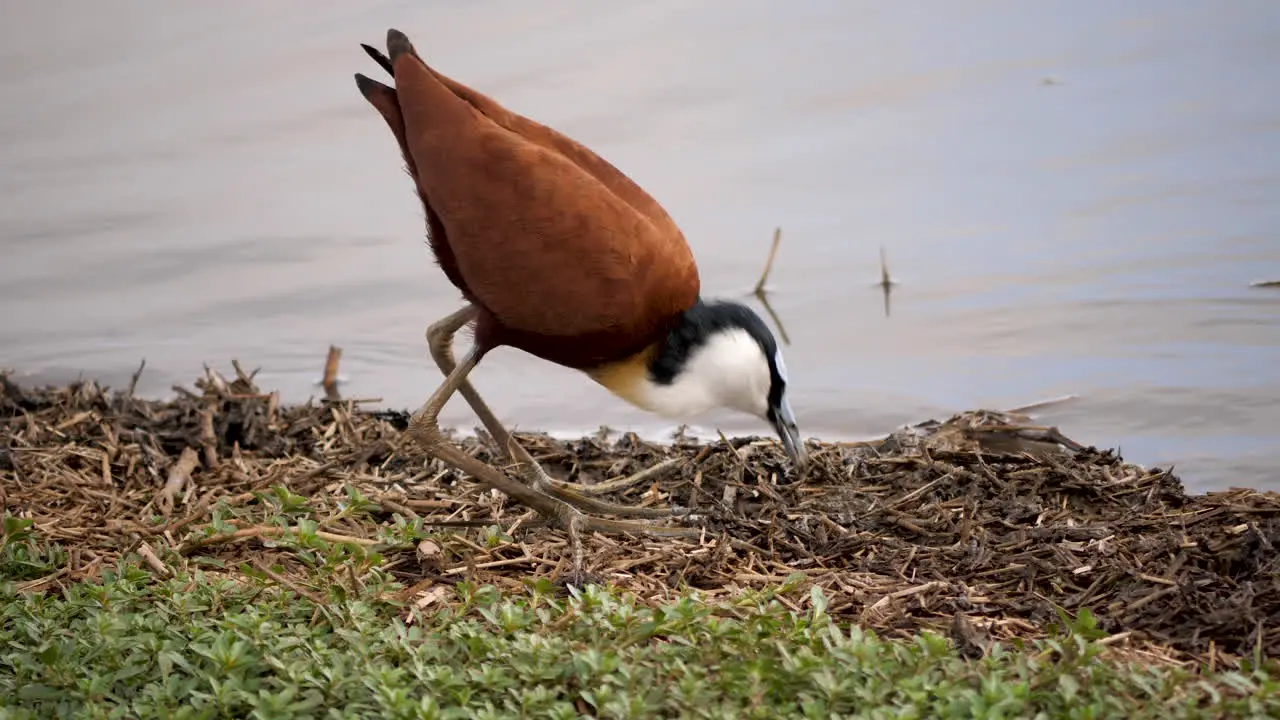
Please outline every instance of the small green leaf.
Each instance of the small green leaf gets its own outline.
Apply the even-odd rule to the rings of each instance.
[[[1063,697],[1069,702],[1074,702],[1079,692],[1080,688],[1079,682],[1073,676],[1066,674],[1058,676],[1058,683],[1059,689]]]

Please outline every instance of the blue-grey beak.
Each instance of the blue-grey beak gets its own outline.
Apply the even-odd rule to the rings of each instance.
[[[808,454],[800,435],[796,421],[788,399],[784,396],[779,406],[773,408],[771,413],[775,429],[788,455],[797,469],[798,473],[803,474],[808,464]]]

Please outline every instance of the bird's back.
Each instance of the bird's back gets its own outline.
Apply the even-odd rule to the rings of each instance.
[[[395,31],[388,35],[396,90],[362,79],[361,90],[386,119],[396,135],[427,212],[433,250],[448,277],[487,314],[489,328],[478,328],[498,343],[512,345],[560,363],[580,367],[609,360],[653,342],[700,294],[694,257],[678,227],[656,200],[607,161],[563,134],[509,110],[488,97],[431,69],[411,50],[397,52]]]

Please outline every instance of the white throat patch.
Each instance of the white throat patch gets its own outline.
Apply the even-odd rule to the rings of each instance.
[[[650,411],[669,418],[689,419],[717,407],[725,407],[761,417],[766,416],[771,380],[769,364],[758,342],[743,328],[732,328],[712,333],[689,357],[670,385],[661,385],[646,378],[638,390],[636,402]]]

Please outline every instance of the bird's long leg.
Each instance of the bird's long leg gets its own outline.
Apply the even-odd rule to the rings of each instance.
[[[468,305],[429,326],[426,333],[430,354],[442,373],[447,377],[453,372],[457,364],[452,351],[453,338],[460,329],[477,317],[478,311],[474,305]],[[489,432],[502,453],[507,454],[506,446],[510,436],[481,398],[469,380],[463,380],[458,389]]]
[[[457,388],[493,438],[500,451],[519,466],[522,474],[533,488],[552,495],[585,511],[629,517],[658,518],[681,514],[680,510],[657,508],[638,508],[599,500],[594,497],[628,488],[655,477],[676,463],[669,460],[625,478],[609,481],[592,487],[552,479],[502,425],[469,381],[464,378]],[[426,332],[430,354],[442,372],[447,376],[453,372],[457,364],[452,351],[452,342],[456,332],[477,316],[477,309],[471,304],[431,325]]]
[[[438,423],[438,415],[448,400],[466,381],[468,375],[477,365],[482,355],[480,348],[473,348],[409,421],[408,434],[435,457],[469,474],[482,484],[502,492],[557,523],[568,531],[574,554],[575,575],[580,578],[583,561],[580,531],[645,535],[661,537],[696,537],[701,533],[698,528],[657,526],[645,523],[587,516],[566,502],[508,477],[500,471],[454,447],[441,432]]]

